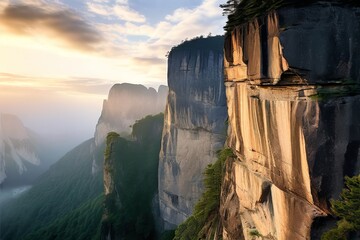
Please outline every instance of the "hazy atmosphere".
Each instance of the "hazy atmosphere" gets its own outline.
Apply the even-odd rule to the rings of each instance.
[[[274,240],[360,240],[360,0],[58,0],[0,0],[0,240]]]
[[[102,102],[113,84],[125,82],[141,84],[157,88],[161,84],[166,85],[166,53],[175,45],[186,39],[201,35],[222,34],[225,20],[219,7],[220,1],[210,0],[156,1],[136,0],[132,1],[122,0],[55,0],[51,1],[39,0],[0,0],[0,112],[17,114],[25,125],[36,132],[53,135],[69,133],[79,141],[93,136],[95,125],[101,112]]]

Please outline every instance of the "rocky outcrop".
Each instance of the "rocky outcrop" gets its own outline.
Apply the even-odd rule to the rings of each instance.
[[[225,63],[226,89],[229,120],[229,133],[227,143],[237,156],[227,167],[229,177],[224,179],[221,211],[224,239],[237,239],[233,233],[241,228],[244,239],[252,239],[254,235],[261,234],[264,239],[319,239],[319,230],[313,227],[314,219],[329,215],[329,199],[338,197],[343,185],[343,179],[345,175],[351,176],[359,173],[360,167],[359,147],[360,139],[359,91],[360,47],[360,9],[323,2],[295,8],[286,7],[235,28],[227,38],[225,45]],[[319,218],[317,224],[325,219]]]
[[[168,64],[168,77],[169,93],[166,107],[159,166],[159,197],[160,213],[166,230],[172,228],[181,223],[190,215],[195,204],[199,198],[203,190],[202,180],[205,167],[216,160],[216,150],[222,148],[225,140],[226,132],[226,106],[225,91],[223,81],[223,37],[218,37],[198,39],[186,42],[172,49],[169,55]]]
[[[153,115],[164,112],[168,87],[163,85],[160,85],[157,92],[154,88],[146,88],[145,86],[138,84],[138,85],[127,83],[120,84],[116,84],[110,89],[108,99],[104,100],[101,114],[95,129],[94,143],[91,148],[95,150],[104,143],[106,137],[109,132],[114,132],[119,133],[122,137],[130,135],[132,125],[138,120],[148,115]],[[102,159],[93,158],[92,163],[92,173],[95,174],[102,170]]]
[[[132,135],[135,139],[127,140],[112,132],[108,134],[104,162],[104,211],[101,223],[101,239],[158,239],[156,236],[154,217],[152,210],[152,201],[156,194],[157,188],[158,155],[160,150],[161,136],[163,124],[163,113],[153,116],[148,116],[136,122],[133,127]]]
[[[21,176],[31,168],[40,165],[40,159],[38,158],[37,151],[34,145],[34,139],[31,138],[29,130],[25,128],[23,124],[18,117],[8,114],[1,114],[0,117],[0,184],[4,183],[7,177],[10,177],[12,181],[21,181]]]
[[[113,131],[128,134],[131,132],[131,125],[137,120],[147,115],[156,114],[164,111],[165,107],[167,92],[167,86],[160,86],[157,92],[154,88],[147,88],[142,85],[137,85],[126,83],[116,84],[110,89],[108,100],[104,100],[103,105],[102,112],[96,127],[95,138],[95,142],[97,146],[105,141],[107,133]]]

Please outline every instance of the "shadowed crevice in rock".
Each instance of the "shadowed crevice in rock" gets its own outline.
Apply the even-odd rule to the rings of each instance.
[[[311,227],[311,232],[310,236],[312,240],[313,239],[318,240],[316,239],[321,239],[322,234],[334,227],[336,226],[336,219],[331,216],[329,216],[327,217],[315,218]]]
[[[344,171],[343,175],[351,177],[355,175],[356,171],[357,160],[358,158],[359,153],[360,141],[352,141],[348,143],[347,149],[345,155],[345,160],[344,165],[343,167]]]

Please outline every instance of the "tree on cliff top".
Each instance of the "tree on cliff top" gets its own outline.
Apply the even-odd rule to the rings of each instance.
[[[337,224],[336,228],[332,229],[323,235],[321,239],[324,240],[330,240],[337,239],[342,240],[347,238],[348,233],[360,231],[360,175],[351,178],[346,176],[345,181],[346,186],[343,190],[341,194],[340,200],[331,200],[332,210],[336,216],[340,217],[341,219]]]
[[[223,15],[229,15],[234,13],[239,3],[239,0],[228,0],[225,4],[221,4],[220,6],[223,10]]]

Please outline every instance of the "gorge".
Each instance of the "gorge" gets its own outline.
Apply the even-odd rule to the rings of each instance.
[[[233,1],[236,7],[230,12],[226,36],[203,37],[187,40],[171,49],[168,56],[168,88],[162,86],[157,90],[140,85],[116,84],[111,88],[92,138],[77,146],[49,169],[28,192],[13,203],[8,204],[0,220],[0,239],[93,239],[116,240],[150,239],[273,240],[294,240],[321,239],[322,234],[336,225],[336,217],[331,207],[331,199],[338,199],[343,188],[345,176],[357,176],[360,172],[360,34],[360,7],[351,1],[289,1],[273,1],[268,9],[266,4],[255,6],[259,1]],[[345,236],[349,239],[360,239],[359,228]],[[257,7],[267,10],[257,13]]]

